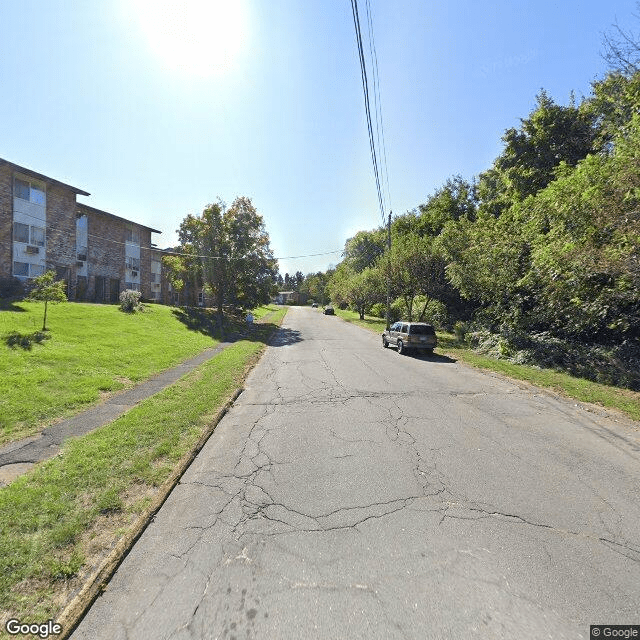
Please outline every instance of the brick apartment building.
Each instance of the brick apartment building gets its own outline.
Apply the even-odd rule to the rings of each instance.
[[[0,278],[16,277],[24,283],[47,270],[54,270],[59,278],[66,280],[68,299],[98,302],[117,302],[119,293],[125,289],[141,290],[143,298],[160,302],[170,302],[166,283],[162,283],[161,251],[151,244],[151,234],[160,231],[75,201],[78,194],[88,196],[87,192],[7,161],[0,158]]]

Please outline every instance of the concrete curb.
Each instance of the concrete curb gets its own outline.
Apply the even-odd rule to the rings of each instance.
[[[68,639],[80,622],[91,605],[106,588],[109,581],[128,554],[130,550],[152,521],[184,474],[211,436],[219,423],[244,390],[242,385],[231,396],[209,424],[193,448],[180,462],[168,479],[164,482],[149,508],[138,518],[130,531],[121,537],[107,556],[87,579],[81,589],[65,607],[61,614],[56,618],[56,622],[61,625],[63,632],[58,636],[60,640]],[[249,364],[243,373],[243,383],[262,356],[279,329],[275,329],[266,341],[265,347]],[[285,312],[279,327],[286,316]]]
[[[135,543],[145,530],[169,496],[181,478],[208,440],[221,420],[244,390],[241,386],[218,412],[194,447],[180,463],[161,487],[150,506],[138,519],[131,530],[118,541],[113,549],[89,578],[79,592],[65,608],[56,620],[63,628],[61,640],[68,638],[78,625],[85,613],[101,592],[105,590],[108,582]]]

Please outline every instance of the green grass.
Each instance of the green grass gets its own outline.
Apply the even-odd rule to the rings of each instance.
[[[594,382],[573,376],[559,371],[512,363],[505,360],[499,360],[477,353],[458,342],[453,334],[438,332],[438,352],[445,353],[460,361],[477,368],[493,371],[512,378],[525,381],[544,388],[548,388],[579,401],[596,404],[621,411],[635,420],[640,420],[640,393]],[[385,330],[386,324],[384,319],[368,316],[361,320],[356,312],[336,309],[336,314],[345,320],[380,334]]]
[[[269,304],[260,307],[252,311],[255,320],[260,320],[273,313],[284,309],[285,307],[273,304]]]
[[[116,391],[145,379],[219,343],[213,312],[208,310],[186,310],[157,305],[147,305],[143,313],[125,314],[117,306],[74,303],[50,305],[47,323],[49,331],[41,333],[43,303],[20,302],[0,307],[0,444],[32,435],[53,419],[68,416],[100,400],[102,393]],[[257,313],[265,314],[271,312],[271,307],[258,309]]]
[[[167,479],[183,456],[190,452],[216,413],[239,385],[247,368],[263,348],[266,340],[287,311],[282,309],[269,323],[259,324],[249,340],[238,341],[167,389],[144,401],[117,420],[85,436],[67,441],[61,455],[38,466],[0,491],[0,610],[4,620],[10,615],[22,620],[43,621],[60,613],[60,593],[79,586],[76,575],[86,567],[88,539],[97,526],[102,533],[104,518],[113,517],[113,540],[107,541],[106,548],[131,527],[134,520],[149,504],[149,497],[130,499],[144,494],[144,490],[159,486]]]

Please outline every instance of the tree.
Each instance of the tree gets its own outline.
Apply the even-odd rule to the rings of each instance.
[[[249,198],[239,196],[228,209],[223,201],[208,206],[200,216],[188,215],[183,221],[179,230],[181,249],[188,256],[187,267],[191,272],[200,273],[204,283],[210,287],[215,299],[219,317],[221,323],[224,304],[249,308],[268,301],[277,269],[262,216],[260,216]]]
[[[354,271],[361,272],[366,268],[374,265],[380,256],[384,254],[386,246],[386,229],[378,229],[373,231],[360,231],[354,236],[346,241],[343,255],[344,261],[346,261]]]
[[[66,283],[62,280],[55,281],[56,275],[54,271],[50,270],[32,280],[32,287],[28,299],[32,301],[43,301],[45,305],[42,331],[46,330],[47,311],[48,303],[52,303],[63,302],[67,300],[66,289]]]
[[[339,303],[345,303],[357,311],[361,320],[372,305],[382,299],[384,295],[384,289],[382,271],[377,268],[368,267],[357,273],[348,263],[343,262],[338,267],[333,275],[329,287],[332,299]]]
[[[536,97],[536,106],[527,119],[522,119],[520,128],[509,128],[502,138],[505,144],[503,151],[490,169],[480,175],[478,190],[481,208],[495,216],[500,215],[515,202],[523,202],[528,196],[533,195],[555,179],[555,170],[563,162],[573,167],[593,150],[597,134],[592,113],[587,110],[578,108],[572,103],[566,107],[556,104],[543,89]]]
[[[163,264],[167,278],[173,290],[180,292],[184,287],[188,270],[184,259],[176,255],[165,255],[162,259]]]

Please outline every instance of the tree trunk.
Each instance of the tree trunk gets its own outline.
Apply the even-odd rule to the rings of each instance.
[[[47,306],[48,301],[46,300],[45,300],[44,315],[42,331],[45,331],[46,329],[47,308]]]
[[[424,314],[428,305],[430,299],[427,295],[426,297],[425,295],[426,301],[420,314],[418,318],[418,321],[421,322],[424,320]]]

